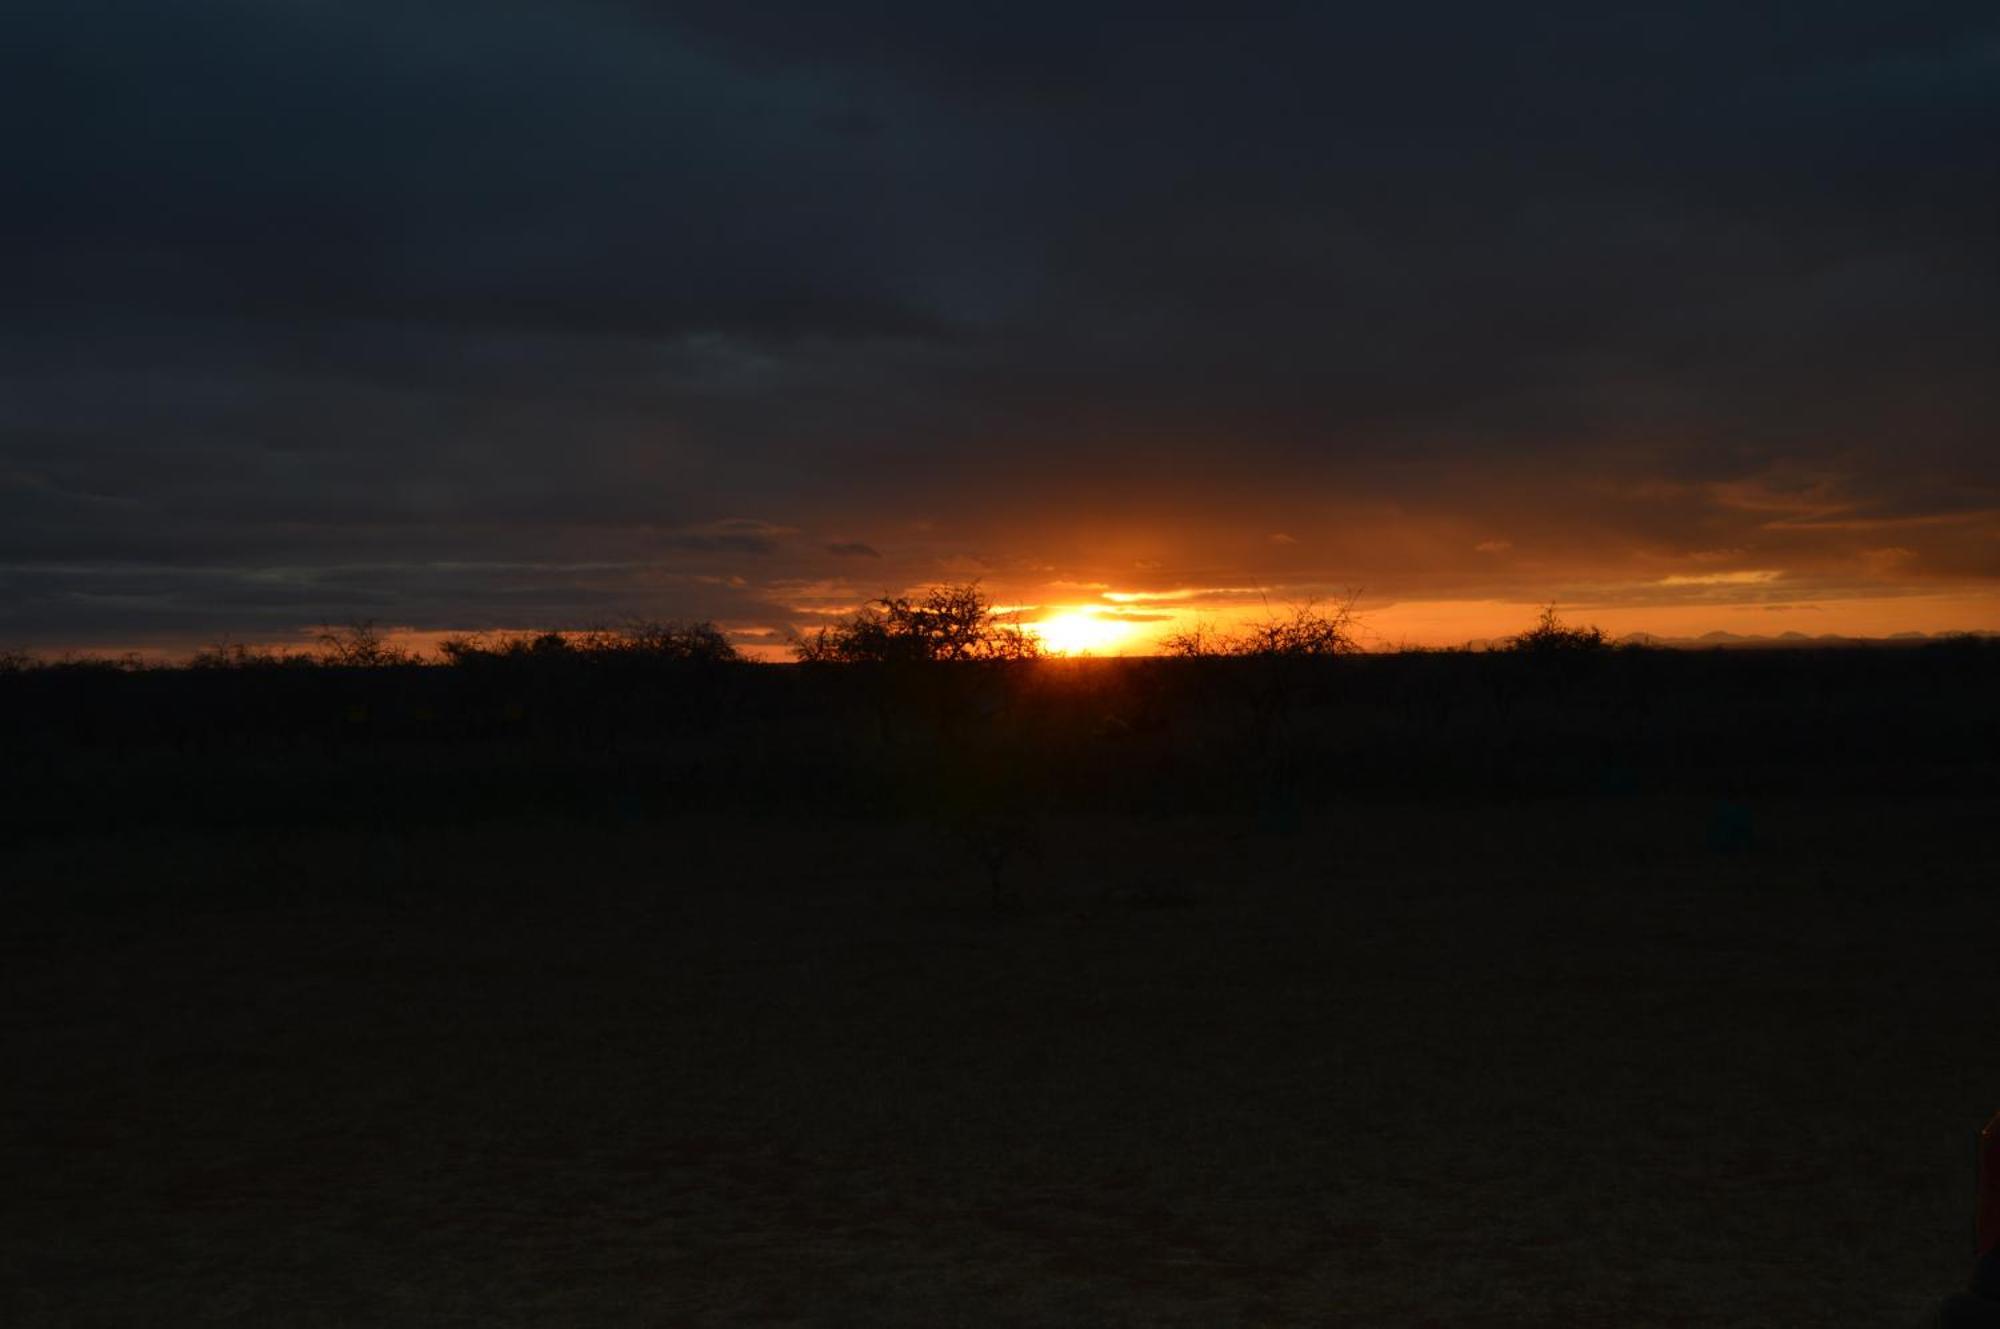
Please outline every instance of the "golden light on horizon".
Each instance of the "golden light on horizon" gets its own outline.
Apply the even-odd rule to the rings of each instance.
[[[1133,637],[1133,626],[1126,622],[1101,616],[1098,612],[1085,608],[1065,609],[1042,620],[1026,625],[1029,631],[1039,638],[1045,651],[1065,655],[1118,653]]]

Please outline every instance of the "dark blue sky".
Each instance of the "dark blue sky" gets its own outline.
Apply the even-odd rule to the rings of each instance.
[[[680,613],[776,632],[880,590],[972,575],[1020,603],[1084,602],[1106,588],[1188,605],[1363,585],[1380,602],[1565,600],[1587,606],[1843,605],[1935,596],[1968,628],[2000,584],[2000,19],[1991,3],[1415,4],[1344,14],[1336,7],[734,3],[31,0],[14,8],[0,64],[7,202],[0,221],[0,645],[259,639],[358,616],[424,628],[574,624]]]

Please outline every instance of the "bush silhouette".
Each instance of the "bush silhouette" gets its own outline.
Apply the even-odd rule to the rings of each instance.
[[[1507,648],[1517,652],[1543,655],[1592,653],[1609,649],[1612,643],[1602,629],[1596,626],[1574,627],[1563,624],[1552,602],[1543,608],[1535,626],[1511,639]]]
[[[1353,654],[1361,649],[1354,637],[1353,596],[1328,610],[1311,601],[1289,607],[1289,615],[1277,615],[1234,633],[1225,633],[1207,624],[1197,624],[1193,628],[1167,636],[1161,643],[1164,654],[1184,658],[1241,657],[1272,659],[1307,659]]]
[[[1018,625],[1000,620],[976,583],[933,588],[920,600],[886,595],[871,602],[847,620],[794,640],[792,651],[801,663],[922,663],[948,661],[1035,659],[1041,654],[1039,639]]]
[[[463,666],[534,663],[715,664],[740,661],[740,655],[719,628],[710,621],[642,621],[614,630],[596,629],[574,633],[553,631],[493,638],[477,635],[446,638],[439,643],[439,652],[448,664]]]
[[[372,620],[362,620],[340,628],[324,627],[317,638],[321,648],[319,662],[333,667],[356,668],[373,668],[416,663],[414,654],[386,641]]]
[[[1300,707],[1328,684],[1325,661],[1360,653],[1353,632],[1353,596],[1328,609],[1311,600],[1232,633],[1203,624],[1163,639],[1163,652],[1186,660],[1223,661],[1219,672],[1203,670],[1241,706],[1237,736],[1268,759]],[[1268,769],[1261,773],[1271,779],[1277,772]]]
[[[198,670],[257,669],[311,666],[320,662],[312,656],[298,653],[283,653],[268,647],[222,640],[196,653],[188,660],[188,668]]]
[[[645,621],[630,625],[612,634],[593,634],[590,639],[592,647],[627,659],[654,662],[700,663],[738,662],[742,657],[721,630],[713,622]]]
[[[151,666],[135,652],[127,652],[117,656],[82,655],[72,652],[66,652],[54,660],[29,660],[23,668],[44,672],[74,675],[102,675],[144,672]]]

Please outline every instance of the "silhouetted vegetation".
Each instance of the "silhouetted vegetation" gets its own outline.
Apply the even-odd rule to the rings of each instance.
[[[336,668],[375,668],[412,664],[418,661],[413,653],[387,641],[372,621],[364,621],[340,628],[326,628],[319,634],[320,662]]]
[[[188,660],[188,667],[197,670],[233,670],[310,667],[322,663],[320,658],[304,652],[283,652],[267,646],[234,642],[224,640],[200,650]]]
[[[974,585],[936,587],[920,599],[884,596],[874,601],[844,621],[821,628],[796,640],[793,650],[799,661],[810,664],[835,663],[897,664],[1034,659],[1041,654],[1038,640],[1020,625],[997,618],[987,597]]]
[[[1579,627],[1567,625],[1560,620],[1554,604],[1544,607],[1535,626],[1511,639],[1507,647],[1515,651],[1541,655],[1593,653],[1610,649],[1612,644],[1603,630],[1594,625]]]
[[[1268,756],[1298,709],[1317,692],[1333,684],[1332,661],[1360,653],[1354,633],[1353,597],[1328,609],[1310,601],[1229,632],[1204,623],[1165,638],[1161,646],[1168,657],[1201,665],[1210,708],[1239,716],[1240,732],[1250,748]],[[1281,802],[1289,800],[1290,776],[1275,770]],[[1214,662],[1226,662],[1227,668],[1214,669]]]
[[[1360,649],[1354,635],[1353,597],[1327,610],[1313,602],[1293,606],[1286,612],[1231,632],[1204,623],[1163,638],[1161,651],[1168,656],[1187,659],[1227,657],[1274,659],[1320,659],[1357,653]]]
[[[552,631],[537,634],[500,637],[464,636],[447,638],[439,643],[440,655],[450,664],[463,667],[528,664],[713,665],[738,662],[741,657],[724,633],[711,622],[641,622],[618,629],[568,633]]]
[[[1765,789],[1938,790],[1992,780],[2000,760],[2000,647],[1979,638],[1909,648],[1692,651],[1568,648],[1389,654],[1353,653],[1340,614],[1286,617],[1245,646],[1175,657],[1087,660],[1013,658],[982,599],[945,595],[878,606],[802,669],[748,664],[706,623],[448,643],[446,665],[414,663],[370,628],[349,629],[308,659],[220,646],[182,669],[76,659],[0,672],[5,824],[15,833],[117,823],[466,820],[531,810],[626,818],[668,807],[906,811],[983,837],[985,817],[1018,822],[1047,809],[1250,810],[1282,827],[1328,799],[1678,792],[1742,801]]]

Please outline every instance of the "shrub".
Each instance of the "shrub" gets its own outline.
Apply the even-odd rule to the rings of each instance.
[[[1289,615],[1275,615],[1236,633],[1224,633],[1209,624],[1197,624],[1193,628],[1167,636],[1162,642],[1163,653],[1184,658],[1236,657],[1296,659],[1317,658],[1351,654],[1361,649],[1353,636],[1353,595],[1328,611],[1312,601],[1290,607]]]
[[[276,652],[270,648],[223,640],[195,653],[188,661],[188,667],[201,670],[232,669],[255,669],[316,664],[312,656]]]
[[[447,664],[465,666],[508,662],[547,661],[568,658],[573,654],[569,640],[560,632],[548,631],[495,637],[477,634],[444,638],[438,644],[439,654]]]
[[[144,659],[134,651],[113,657],[77,654],[73,652],[66,652],[55,660],[31,662],[31,667],[39,670],[71,674],[105,674],[142,672],[149,667]]]
[[[739,661],[741,657],[726,635],[712,622],[640,621],[610,634],[598,633],[590,635],[590,650],[637,661],[687,663],[726,663]]]
[[[1573,627],[1562,623],[1552,602],[1543,608],[1535,627],[1509,640],[1508,649],[1531,654],[1572,654],[1598,652],[1608,649],[1612,644],[1604,631],[1597,626]]]
[[[549,631],[496,638],[479,634],[446,638],[439,643],[439,653],[453,665],[569,661],[644,663],[730,663],[742,658],[724,634],[713,622],[643,621],[615,630],[596,629],[580,632]]]
[[[410,664],[415,662],[415,657],[409,652],[386,641],[376,627],[373,620],[363,620],[338,628],[324,627],[317,638],[321,648],[319,662],[335,667],[370,668]]]
[[[1164,636],[1159,643],[1162,654],[1173,657],[1192,659],[1207,658],[1235,653],[1232,648],[1234,642],[1210,623],[1198,622],[1190,628]]]
[[[1223,633],[1207,623],[1164,639],[1165,653],[1187,659],[1224,659],[1240,662],[1225,669],[1218,679],[1242,705],[1240,735],[1252,748],[1270,757],[1299,706],[1328,684],[1328,671],[1320,667],[1327,660],[1359,652],[1353,633],[1352,596],[1328,610],[1310,600],[1234,633]]]

